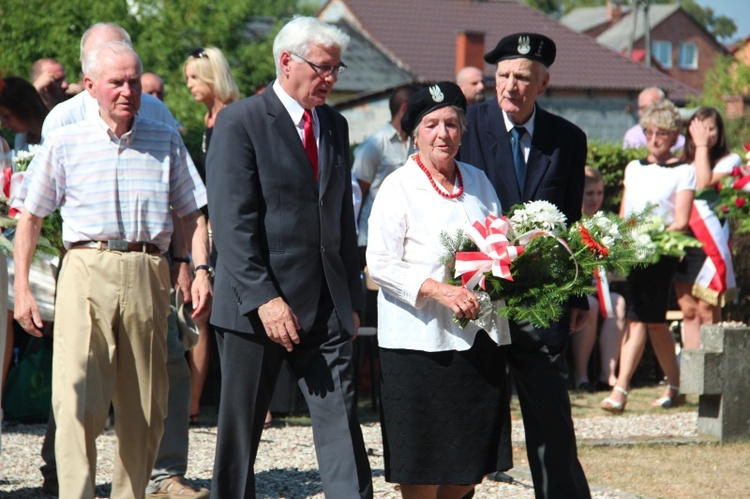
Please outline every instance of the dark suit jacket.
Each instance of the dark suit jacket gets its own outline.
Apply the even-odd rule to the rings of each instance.
[[[249,318],[265,302],[280,296],[290,305],[304,331],[309,330],[315,318],[322,283],[326,283],[343,325],[350,333],[354,332],[352,310],[360,310],[361,288],[352,201],[348,127],[345,119],[326,105],[315,108],[320,121],[319,162],[320,179],[316,185],[312,169],[295,126],[270,85],[263,94],[242,100],[227,107],[217,117],[207,160],[207,185],[212,228],[218,253],[211,322],[216,326],[240,332],[253,332]]]
[[[519,192],[514,165],[510,137],[506,129],[501,111],[496,98],[482,103],[470,106],[467,113],[467,129],[463,136],[459,154],[460,160],[484,170],[495,189],[506,213],[513,205],[532,200],[546,200],[556,205],[566,216],[569,225],[581,218],[587,148],[587,141],[584,132],[574,124],[537,106],[532,141],[527,163],[527,174],[523,193]],[[561,340],[563,344],[570,328],[565,318],[552,328],[560,331],[539,331],[549,346],[558,346]],[[576,298],[571,300],[570,305],[587,309],[588,305],[585,297],[581,300]]]

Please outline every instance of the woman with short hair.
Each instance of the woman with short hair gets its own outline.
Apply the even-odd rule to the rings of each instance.
[[[413,94],[402,121],[402,130],[413,137],[417,153],[384,180],[375,199],[369,220],[367,258],[369,274],[380,287],[378,299],[378,339],[380,347],[382,418],[386,481],[399,483],[403,498],[460,498],[470,493],[485,475],[496,470],[501,424],[502,389],[505,382],[505,363],[499,346],[510,342],[508,321],[492,313],[486,330],[471,322],[462,330],[453,317],[474,319],[480,310],[478,295],[465,287],[448,284],[446,266],[440,262],[445,249],[441,243],[441,233],[453,234],[490,214],[500,216],[501,208],[494,189],[483,172],[455,159],[465,125],[466,100],[459,87],[450,82],[442,82]]]
[[[625,168],[623,193],[620,211],[621,218],[638,213],[655,204],[650,214],[663,216],[667,231],[683,231],[687,229],[696,185],[695,168],[673,155],[671,149],[676,143],[681,126],[681,119],[675,105],[665,99],[651,104],[645,108],[640,122],[648,141],[648,157],[631,161]],[[629,292],[626,316],[629,322],[622,341],[617,382],[609,396],[601,402],[602,410],[619,414],[625,409],[630,381],[642,356],[648,334],[658,361],[667,379],[667,385],[662,396],[651,404],[665,409],[684,402],[684,396],[679,393],[680,372],[675,353],[675,341],[666,321],[666,315],[672,279],[679,261],[672,257],[662,257],[657,263],[633,269],[627,279]]]

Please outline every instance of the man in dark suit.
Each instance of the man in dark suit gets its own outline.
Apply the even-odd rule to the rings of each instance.
[[[287,358],[305,397],[312,419],[316,451],[325,495],[332,498],[372,497],[371,472],[353,402],[352,343],[359,324],[361,289],[352,200],[348,129],[346,120],[324,103],[344,66],[340,59],[349,39],[342,31],[314,18],[297,17],[280,30],[273,45],[278,80],[261,94],[239,101],[221,111],[217,119],[207,161],[210,210],[218,259],[215,282],[216,290],[211,321],[217,330],[222,372],[222,383],[212,497],[219,499],[255,498],[254,463],[267,411],[282,361]]]
[[[485,62],[497,64],[496,79],[497,98],[469,107],[467,118],[468,126],[462,140],[460,159],[484,170],[495,188],[504,210],[529,200],[546,200],[556,205],[566,216],[569,224],[579,219],[581,212],[587,144],[585,134],[576,126],[536,105],[536,98],[544,92],[549,81],[548,69],[555,59],[556,47],[551,39],[535,33],[519,33],[502,38],[495,49],[485,55]],[[587,482],[577,456],[575,435],[571,417],[564,350],[569,333],[579,328],[588,318],[588,306],[585,299],[572,300],[564,319],[547,329],[537,329],[527,323],[511,323],[511,345],[506,347],[509,367],[516,385],[525,426],[527,452],[537,497],[581,498],[590,496]],[[509,411],[508,424],[503,434],[504,442],[498,464],[501,471],[512,468]]]

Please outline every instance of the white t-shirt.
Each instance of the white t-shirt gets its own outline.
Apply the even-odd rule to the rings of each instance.
[[[625,216],[641,212],[650,204],[655,204],[656,208],[650,213],[664,217],[666,225],[670,225],[674,222],[675,202],[677,192],[696,189],[696,178],[695,169],[693,165],[682,162],[666,165],[644,162],[647,160],[633,160],[626,166],[624,174],[625,198]]]
[[[712,172],[731,174],[734,167],[741,167],[743,163],[742,158],[738,154],[734,153],[729,153],[729,154],[720,159],[713,168]]]

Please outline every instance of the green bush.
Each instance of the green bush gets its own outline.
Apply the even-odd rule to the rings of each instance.
[[[750,116],[744,115],[737,118],[724,120],[726,131],[727,142],[730,150],[735,151],[743,157],[745,156],[744,143],[750,143]]]
[[[612,143],[593,138],[588,144],[587,164],[598,169],[602,174],[605,186],[605,195],[602,210],[618,213],[622,196],[624,169],[631,160],[645,158],[649,154],[645,147],[634,149],[623,149],[621,142]]]

